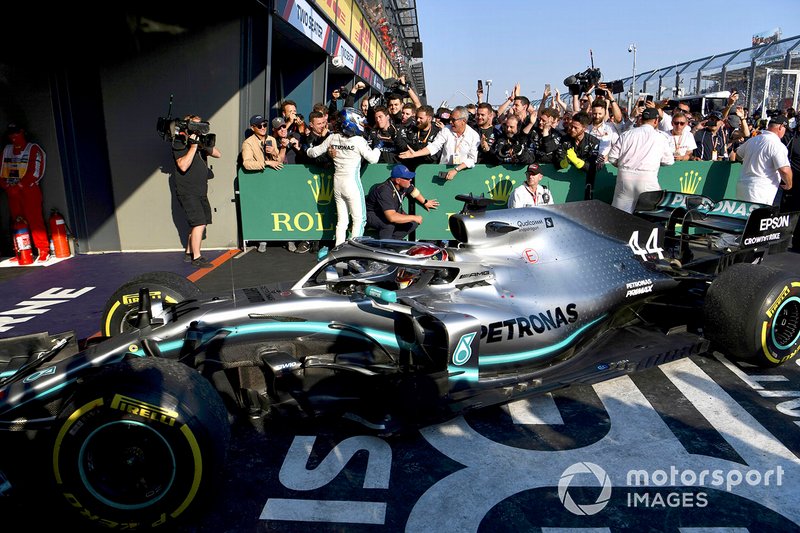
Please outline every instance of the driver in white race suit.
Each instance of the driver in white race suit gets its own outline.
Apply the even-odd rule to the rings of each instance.
[[[337,132],[329,136],[319,145],[307,149],[307,155],[312,158],[320,156],[331,148],[335,151],[333,158],[334,164],[333,193],[337,214],[337,221],[335,233],[335,247],[345,242],[349,219],[352,219],[352,238],[363,235],[366,218],[365,195],[360,176],[362,158],[370,163],[377,163],[381,153],[380,147],[370,148],[363,137],[365,117],[353,108],[345,108],[340,111]]]

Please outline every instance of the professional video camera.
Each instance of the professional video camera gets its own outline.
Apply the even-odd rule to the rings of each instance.
[[[384,95],[387,99],[390,94],[396,94],[404,98],[409,96],[409,87],[408,83],[401,83],[399,79],[391,78],[387,78],[384,83],[385,90]]]
[[[197,143],[203,148],[210,149],[215,146],[216,138],[215,134],[210,133],[210,124],[207,122],[196,122],[184,119],[172,119],[171,114],[173,95],[170,95],[169,109],[166,117],[158,117],[157,122],[157,131],[163,140],[173,143],[177,142],[188,143]],[[193,133],[197,135],[197,140],[191,139],[189,136]]]
[[[597,68],[592,67],[587,69],[584,71],[568,77],[564,80],[564,84],[569,88],[570,95],[580,95],[586,91],[592,85],[597,86],[602,78],[601,71]]]

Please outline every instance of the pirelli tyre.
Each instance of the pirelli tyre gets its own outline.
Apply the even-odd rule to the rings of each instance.
[[[712,283],[708,291],[704,309],[705,321],[705,334],[715,349],[730,357],[764,367],[777,366],[795,357],[800,351],[800,276],[762,265],[740,263],[733,265],[719,275]]]
[[[107,337],[111,337],[123,332],[136,330],[139,295],[139,289],[146,286],[149,290],[151,302],[161,302],[163,306],[169,306],[194,297],[200,292],[199,288],[192,282],[180,275],[170,272],[158,272],[145,273],[132,279],[117,289],[113,295],[106,301],[101,320],[101,334]]]
[[[98,526],[120,530],[160,528],[167,529],[195,513],[219,485],[218,477],[223,469],[230,433],[227,414],[221,399],[211,384],[196,371],[177,361],[155,358],[142,358],[124,362],[102,371],[98,378],[84,384],[80,393],[60,415],[52,447],[52,464],[56,487],[74,513]]]

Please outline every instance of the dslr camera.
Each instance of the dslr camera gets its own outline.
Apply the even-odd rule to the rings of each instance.
[[[584,71],[565,78],[564,83],[569,89],[570,95],[579,95],[585,92],[592,85],[597,86],[602,78],[601,71],[597,68],[589,68]]]

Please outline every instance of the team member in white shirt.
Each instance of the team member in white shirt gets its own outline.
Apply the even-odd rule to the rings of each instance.
[[[455,166],[447,172],[446,179],[451,181],[459,171],[474,167],[477,161],[480,138],[477,132],[467,125],[468,112],[464,106],[457,106],[450,114],[450,126],[443,129],[435,141],[417,151],[411,149],[397,156],[401,159],[413,158],[422,156],[433,155],[441,151],[439,163]]]
[[[689,119],[685,114],[679,111],[675,111],[672,117],[672,130],[668,132],[670,136],[672,145],[674,159],[677,161],[686,161],[691,159],[693,155],[693,151],[697,148],[695,140],[690,128],[687,126]]]
[[[788,190],[792,188],[792,173],[787,148],[781,140],[786,131],[788,120],[785,116],[779,116],[770,120],[768,127],[757,136],[747,140],[737,149],[737,156],[742,158],[742,168],[737,186],[737,198],[741,200],[771,205],[775,202],[778,189]]]
[[[622,134],[618,142],[613,145],[608,156],[608,162],[619,168],[612,205],[624,211],[632,213],[639,196],[643,192],[661,189],[658,179],[659,166],[670,165],[674,163],[673,150],[666,135],[656,129],[659,119],[658,111],[654,108],[646,108],[641,114],[641,125]]]
[[[530,207],[541,205],[549,205],[553,204],[552,196],[547,188],[540,184],[543,175],[538,164],[532,163],[526,168],[526,181],[514,190],[508,201],[508,208]]]
[[[592,123],[586,128],[586,132],[597,138],[599,142],[599,154],[606,160],[612,145],[618,140],[619,136],[618,127],[609,119],[608,105],[608,101],[603,98],[597,98],[591,105],[591,113]]]

